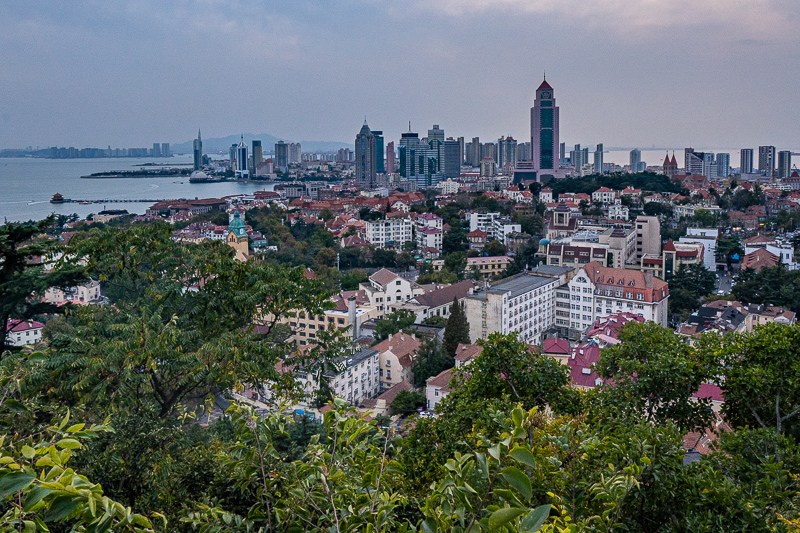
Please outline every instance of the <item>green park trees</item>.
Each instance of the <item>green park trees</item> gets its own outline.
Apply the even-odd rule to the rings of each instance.
[[[715,275],[699,262],[694,264],[681,264],[669,280],[670,290],[670,311],[679,315],[681,319],[685,319],[688,314],[700,306],[702,298],[713,293],[716,283]]]
[[[453,298],[453,304],[450,309],[450,316],[447,317],[447,325],[444,331],[444,350],[447,355],[454,358],[459,344],[469,344],[469,322],[467,322],[467,314],[463,305],[459,302],[457,298]]]

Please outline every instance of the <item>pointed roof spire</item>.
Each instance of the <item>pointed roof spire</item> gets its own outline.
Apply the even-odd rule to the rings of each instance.
[[[409,132],[413,131],[411,129],[411,122],[409,119],[409,131],[408,129]]]
[[[537,87],[537,91],[544,90],[552,90],[552,88],[546,80],[546,75],[545,75],[542,82],[538,88]]]
[[[677,161],[676,161],[674,152],[673,150],[672,160],[671,158],[671,163],[673,166],[677,166]]]
[[[198,139],[201,139],[200,127],[199,129],[198,127]]]
[[[663,165],[664,167],[669,166],[670,162],[669,154],[668,151],[667,151]]]

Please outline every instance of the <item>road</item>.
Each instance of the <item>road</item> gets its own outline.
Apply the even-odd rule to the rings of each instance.
[[[730,272],[719,272],[719,277],[717,281],[717,290],[722,290],[724,294],[730,293],[732,280]]]

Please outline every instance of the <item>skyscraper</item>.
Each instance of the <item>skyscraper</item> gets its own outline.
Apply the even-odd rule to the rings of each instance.
[[[164,157],[172,157],[172,154],[170,148],[170,144],[168,143],[161,143],[161,156]]]
[[[395,153],[394,142],[392,141],[387,144],[386,149],[386,173],[392,174],[396,172],[395,163]]]
[[[461,162],[460,149],[460,142],[451,138],[446,139],[444,142],[444,167],[443,172],[445,178],[458,178],[460,175],[460,166]]]
[[[685,166],[684,168],[685,174],[703,175],[709,178],[717,177],[717,166],[714,153],[710,152],[697,152],[692,148],[685,148]]]
[[[287,172],[288,170],[289,157],[288,148],[288,144],[281,140],[274,145],[275,157],[275,169],[281,172]]]
[[[399,155],[399,172],[401,177],[410,179],[414,179],[418,171],[417,165],[418,153],[420,146],[420,142],[418,134],[410,131],[402,134],[398,149]]]
[[[371,189],[375,187],[377,170],[376,151],[376,142],[375,137],[368,126],[366,120],[356,137],[355,142],[355,179],[363,189]]]
[[[457,138],[458,144],[459,142],[460,152],[460,157],[459,155],[460,160],[459,165],[465,164],[464,163],[465,159],[465,140],[463,136]]]
[[[153,143],[152,154],[153,157],[160,157],[162,156],[161,151],[161,147],[160,143]]]
[[[383,131],[373,130],[372,133],[375,137],[376,159],[376,172],[382,174],[386,173],[385,165],[384,160],[384,142]]]
[[[198,136],[193,142],[193,166],[194,170],[201,170],[203,162],[202,157],[202,141],[201,137],[200,130],[198,130]]]
[[[512,167],[516,168],[517,141],[510,136],[508,137],[502,137],[498,139],[497,148],[498,157],[497,158],[497,166],[502,169],[506,163],[510,163]]]
[[[262,144],[260,140],[252,140],[252,152],[253,164],[252,173],[255,174],[256,169],[259,164],[263,162],[263,153]]]
[[[603,166],[604,148],[602,143],[597,144],[594,154],[593,171],[595,174],[599,174],[603,173]]]
[[[759,146],[759,172],[770,174],[775,168],[776,158],[776,150],[775,146]]]
[[[445,160],[444,149],[445,134],[438,124],[434,124],[432,129],[428,130],[427,144],[433,152],[432,156],[436,158],[435,168],[431,169],[432,173],[443,173]],[[428,157],[432,157],[430,153]]]
[[[791,170],[791,151],[786,150],[778,152],[777,165],[777,170],[776,177],[781,179],[789,177]]]
[[[639,171],[641,160],[641,151],[638,149],[634,149],[630,151],[629,164],[631,173],[635,173]]]
[[[236,161],[235,176],[241,179],[245,179],[249,178],[248,161],[248,149],[243,140],[243,134],[236,150]]]
[[[300,163],[302,159],[301,143],[288,143],[288,163]]]
[[[740,160],[740,174],[753,174],[753,169],[754,149],[741,149]]]
[[[559,146],[559,159],[562,160],[566,158],[566,144],[565,142],[561,142]]]
[[[471,146],[472,148],[471,153],[467,156],[467,160],[469,165],[475,167],[480,166],[481,156],[481,145],[479,137],[472,138]]]
[[[552,87],[544,80],[536,90],[534,105],[531,109],[531,148],[533,155],[533,165],[539,176],[548,174],[552,175],[558,170],[559,138],[559,109],[556,105]]]
[[[717,173],[717,177],[727,177],[730,173],[730,153],[719,153],[716,155]]]

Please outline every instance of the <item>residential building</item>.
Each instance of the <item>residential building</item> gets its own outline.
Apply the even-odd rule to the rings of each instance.
[[[403,381],[409,382],[413,381],[412,365],[422,344],[415,335],[401,331],[395,334],[390,334],[387,339],[371,347],[371,349],[379,353],[380,368],[379,373],[379,389],[381,393]]]
[[[769,176],[776,167],[776,150],[775,146],[759,146],[759,150],[758,171]]]
[[[636,259],[639,260],[646,254],[659,255],[661,251],[661,227],[658,217],[652,216],[638,216],[635,222],[636,232]]]
[[[27,320],[10,319],[6,327],[6,343],[14,347],[19,347],[29,345],[33,345],[39,342],[42,338],[42,329],[45,325],[39,321]]]
[[[289,146],[284,141],[280,140],[279,142],[274,145],[275,157],[274,166],[277,171],[284,173],[288,171],[289,157]]]
[[[439,403],[452,391],[451,384],[454,375],[454,371],[463,367],[468,364],[482,352],[482,347],[471,344],[459,344],[456,350],[455,361],[455,367],[444,371],[439,374],[428,379],[426,385],[426,408],[431,411],[436,411]]]
[[[692,148],[685,148],[685,166],[684,170],[686,175],[702,175],[709,179],[717,177],[717,165],[715,155],[710,152],[697,152]]]
[[[91,280],[80,285],[63,290],[59,288],[55,287],[48,288],[45,292],[44,297],[45,302],[56,304],[61,304],[66,302],[79,303],[98,303],[102,301],[101,296],[101,289],[100,282],[96,280]]]
[[[687,227],[687,235],[679,239],[679,243],[701,243],[703,246],[703,265],[713,273],[716,269],[716,247],[719,234],[719,230],[714,228],[701,228]]]
[[[540,180],[543,176],[554,176],[559,168],[559,162],[557,156],[559,152],[559,109],[556,105],[553,88],[544,80],[536,90],[534,105],[531,109],[531,147],[533,158],[534,168]]]
[[[630,151],[629,160],[629,164],[630,172],[633,173],[639,172],[641,161],[641,151],[638,149],[634,149]]]
[[[555,315],[555,290],[559,284],[559,279],[555,278],[526,274],[521,274],[500,282],[483,291],[476,291],[465,299],[467,319],[470,325],[470,340],[474,342],[496,332],[507,334],[516,332],[520,339],[532,344],[538,344],[542,339],[542,333],[554,325]]]
[[[668,284],[648,273],[633,270],[603,267],[599,262],[593,261],[581,268],[567,284],[569,292],[560,287],[558,292],[563,296],[557,295],[557,306],[565,311],[568,304],[570,317],[569,334],[570,338],[578,338],[599,318],[604,318],[615,313],[627,312],[658,323],[666,327],[667,323],[669,288]]]
[[[355,180],[362,189],[370,189],[374,188],[376,184],[377,162],[377,155],[376,140],[365,120],[363,125],[355,140]]]
[[[742,149],[740,153],[740,174],[752,174],[754,169],[754,151],[751,147],[751,149]]]
[[[424,290],[417,284],[401,277],[387,269],[383,268],[371,275],[367,282],[359,284],[359,291],[363,291],[369,305],[376,310],[376,318],[382,318],[393,310],[393,306],[397,306],[412,299],[416,295],[422,294]]]
[[[553,359],[566,366],[571,352],[571,348],[568,340],[560,338],[549,338],[543,340],[542,347],[542,354]]]
[[[464,299],[474,291],[476,287],[474,281],[468,280],[433,289],[414,296],[409,300],[400,304],[396,303],[389,304],[392,310],[405,309],[415,312],[417,324],[429,318],[436,317],[447,319],[452,311],[454,299],[463,304]]]
[[[777,258],[777,262],[782,263],[788,270],[794,270],[799,267],[795,258],[794,246],[789,242],[779,241],[778,239],[761,235],[756,235],[743,240],[745,255],[751,254],[760,249],[765,250]]]
[[[517,155],[517,141],[510,136],[508,137],[501,137],[498,141],[497,146],[498,156],[497,163],[498,167],[503,168],[506,163],[510,163],[512,167],[516,168]]]
[[[717,173],[717,177],[727,177],[731,173],[730,168],[730,153],[718,153],[716,156]]]
[[[353,339],[358,338],[361,334],[361,325],[368,320],[378,317],[378,311],[363,294],[360,299],[353,293],[346,298],[341,294],[335,296],[333,300],[335,307],[319,315],[310,314],[305,310],[292,311],[279,319],[281,323],[288,324],[293,333],[289,340],[299,347],[317,343],[317,332],[330,328],[345,331],[347,336]]]
[[[681,265],[703,264],[704,254],[704,244],[697,242],[681,242],[675,243],[670,239],[664,246],[661,256],[645,254],[641,259],[640,267],[642,272],[649,273],[663,280],[669,281]]]
[[[610,204],[614,203],[614,202],[617,197],[617,192],[607,187],[601,187],[592,193],[592,201],[597,203]]]
[[[476,272],[485,280],[504,275],[507,266],[514,260],[507,256],[493,256],[491,257],[475,257],[467,258],[467,265],[465,269],[465,276],[471,276]],[[444,267],[444,260],[439,259],[431,261],[431,266],[436,273]]]
[[[482,250],[488,242],[488,235],[485,231],[478,229],[471,231],[467,234],[467,239],[469,243],[469,250]]]
[[[412,222],[410,217],[399,217],[382,220],[367,221],[365,231],[365,239],[371,244],[379,248],[395,248],[399,249],[403,243],[412,240]]]
[[[326,372],[325,377],[328,381],[335,396],[345,399],[352,405],[358,406],[365,400],[373,398],[379,394],[379,380],[380,358],[379,353],[372,349],[364,349],[350,356],[341,357],[334,364],[336,370]]]
[[[603,173],[603,165],[604,151],[604,147],[602,143],[597,144],[595,152],[594,151],[593,173],[598,174]]]
[[[288,143],[288,163],[300,163],[302,160],[302,156],[301,143]]]
[[[541,189],[539,193],[539,202],[547,204],[553,202],[553,192],[550,187],[546,187]]]
[[[777,170],[776,177],[781,179],[790,177],[791,167],[791,158],[792,152],[788,150],[778,152],[777,166]]]

